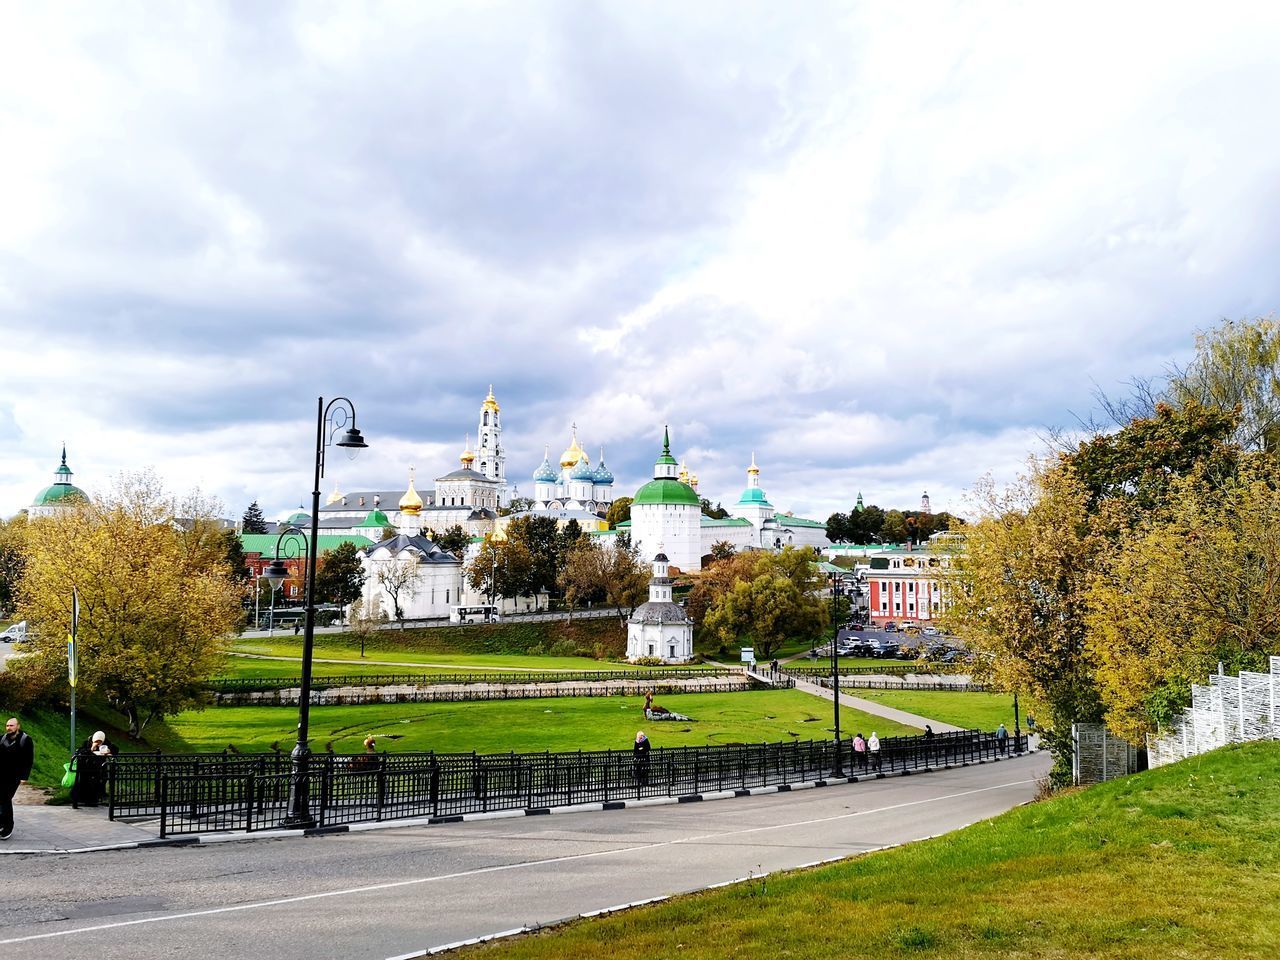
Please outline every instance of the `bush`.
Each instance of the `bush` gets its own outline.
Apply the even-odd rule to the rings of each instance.
[[[662,666],[664,661],[660,658],[647,656],[638,658],[632,661],[634,664],[645,666]]]
[[[561,639],[554,642],[549,649],[549,655],[557,657],[571,657],[577,655],[577,648],[574,642],[568,639]]]

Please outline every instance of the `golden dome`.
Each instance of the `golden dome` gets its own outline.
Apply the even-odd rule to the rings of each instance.
[[[469,435],[464,441],[464,450],[460,457],[460,461],[465,468],[471,468],[476,458],[475,454],[470,448]]]
[[[326,505],[332,505],[341,500],[343,496],[340,492],[337,482],[335,480],[335,484],[333,492],[329,494],[326,500]]]
[[[492,385],[490,385],[488,395],[483,403],[482,410],[493,412],[500,412],[500,407],[494,395]]]
[[[687,484],[689,483],[690,474],[684,461],[682,459],[677,478],[679,481]]]
[[[576,434],[576,423],[573,428],[571,445],[562,452],[560,459],[560,464],[562,468],[571,468],[581,461],[590,463],[588,455],[579,444]]]
[[[761,472],[756,464],[754,451],[753,450],[751,464],[747,471],[749,475],[757,475]]]
[[[409,482],[408,489],[399,501],[398,506],[401,512],[413,516],[419,515],[423,507],[423,501],[414,488],[414,468],[410,466]]]

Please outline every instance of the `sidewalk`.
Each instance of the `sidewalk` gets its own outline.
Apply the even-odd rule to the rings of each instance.
[[[841,693],[840,704],[851,708],[922,730],[926,725],[930,725],[936,733],[961,731],[962,728],[917,715],[872,701]],[[795,689],[823,699],[831,699],[832,695],[830,690],[810,681],[796,678]]]
[[[69,805],[45,805],[43,790],[23,785],[15,797],[15,828],[9,839],[0,841],[0,855],[6,855],[59,852],[81,852],[158,843],[158,825],[136,824],[109,821],[107,806],[74,809]]]

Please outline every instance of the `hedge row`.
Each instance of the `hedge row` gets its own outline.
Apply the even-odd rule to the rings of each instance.
[[[616,617],[579,619],[572,621],[503,622],[492,624],[424,628],[390,629],[378,631],[367,642],[367,649],[385,651],[399,650],[426,653],[497,654],[515,655],[548,654],[565,655],[578,654],[602,658],[623,656],[626,648],[626,634],[622,622]],[[318,634],[315,639],[316,648],[350,646],[353,638],[348,634]]]

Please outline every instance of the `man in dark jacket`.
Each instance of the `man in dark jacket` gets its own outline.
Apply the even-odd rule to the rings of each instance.
[[[9,839],[14,825],[12,800],[20,783],[26,782],[30,775],[34,759],[34,742],[30,736],[22,732],[18,718],[9,718],[6,723],[5,732],[0,738],[0,840]]]

